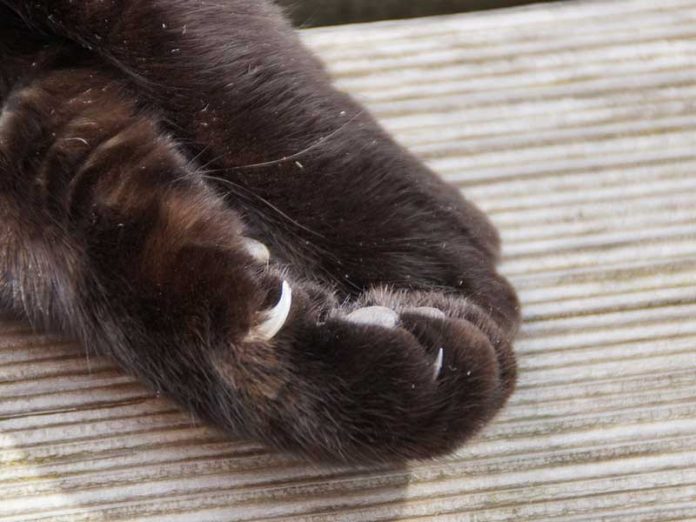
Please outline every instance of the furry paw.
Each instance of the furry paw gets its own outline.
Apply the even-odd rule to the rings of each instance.
[[[286,321],[271,340],[252,333],[236,351],[238,364],[240,354],[249,354],[243,367],[235,367],[227,355],[215,361],[220,376],[228,386],[234,385],[247,401],[243,408],[255,429],[251,434],[281,448],[304,454],[315,460],[361,462],[430,458],[451,451],[480,429],[502,406],[514,387],[515,364],[510,345],[504,333],[475,305],[436,293],[372,291],[347,307],[337,305],[328,294],[301,283],[284,282],[275,310],[284,307],[291,292],[294,298]],[[259,323],[255,331],[263,330],[266,323]]]

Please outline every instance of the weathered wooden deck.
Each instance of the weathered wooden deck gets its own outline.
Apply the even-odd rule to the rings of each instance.
[[[81,348],[29,332],[24,324],[0,323],[0,520],[316,520],[398,520],[437,516],[438,520],[618,520],[635,521],[696,520],[696,0],[613,0],[562,4],[480,14],[318,30],[306,33],[306,41],[327,59],[342,86],[362,97],[396,135],[491,214],[505,236],[505,270],[520,290],[527,320],[517,347],[522,371],[519,390],[503,415],[474,442],[447,461],[413,465],[410,470],[319,469],[250,444],[225,442],[100,359],[85,360]]]

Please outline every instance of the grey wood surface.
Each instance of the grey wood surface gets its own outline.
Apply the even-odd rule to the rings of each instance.
[[[696,0],[619,0],[569,3],[487,13],[308,31],[304,39],[327,60],[340,85],[365,101],[396,136],[487,211],[501,228],[505,250],[504,270],[520,290],[526,320],[518,344],[521,385],[505,412],[471,444],[444,460],[411,465],[409,469],[324,469],[268,451],[254,443],[225,441],[99,358],[86,359],[81,348],[53,337],[31,333],[24,324],[7,319],[0,323],[0,521],[154,520],[169,521],[241,520],[350,521],[437,519],[447,521],[643,521],[696,520]]]

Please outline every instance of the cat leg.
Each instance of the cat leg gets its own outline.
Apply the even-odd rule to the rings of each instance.
[[[207,179],[229,197],[229,204],[244,214],[254,216],[254,233],[307,277],[323,277],[349,295],[380,285],[425,289],[436,286],[477,300],[512,335],[520,319],[517,301],[510,285],[494,270],[498,252],[498,234],[485,216],[390,138],[360,105],[333,88],[328,77],[270,2],[239,0],[194,7],[176,0],[125,0],[118,2],[56,0],[28,2],[3,0],[33,25],[66,37],[96,52],[130,78],[141,97],[162,110],[177,136],[187,143],[188,150],[208,167]]]

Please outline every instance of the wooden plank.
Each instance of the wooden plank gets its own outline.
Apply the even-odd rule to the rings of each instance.
[[[696,519],[696,189],[693,172],[696,167],[696,0],[620,0],[568,3],[488,13],[316,30],[305,33],[306,41],[326,59],[340,84],[365,101],[397,136],[492,215],[502,232],[506,251],[505,269],[521,292],[526,320],[518,345],[521,385],[506,411],[477,440],[450,458],[399,469],[317,468],[250,443],[225,441],[150,393],[102,359],[85,360],[81,348],[35,333],[8,317],[0,323],[0,517],[1,521],[50,520],[395,520],[613,520],[652,521]]]

